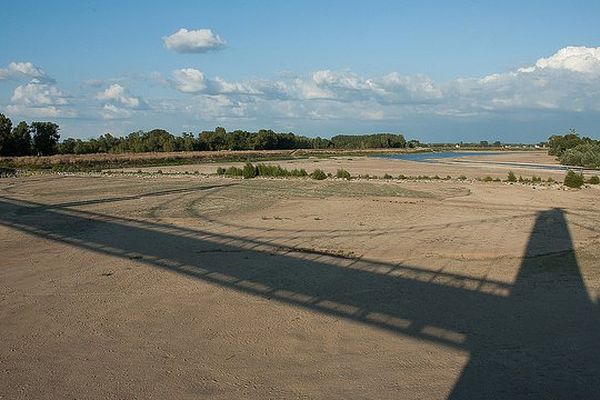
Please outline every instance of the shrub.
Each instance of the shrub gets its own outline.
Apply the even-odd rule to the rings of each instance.
[[[445,179],[446,180],[450,180],[453,178],[449,175],[447,175]]]
[[[456,179],[461,180],[465,180],[468,178],[464,175],[461,175]]]
[[[242,176],[243,174],[243,170],[237,167],[233,166],[226,169],[225,174],[227,176]]]
[[[525,182],[525,179],[520,175],[518,179],[518,182]]]
[[[580,188],[584,183],[584,179],[582,174],[578,174],[571,170],[569,170],[566,175],[564,179],[564,185],[568,187],[575,188]]]
[[[327,174],[322,170],[320,169],[315,169],[310,175],[311,178],[317,180],[323,180],[327,178]]]
[[[492,182],[493,180],[494,179],[490,176],[487,176],[483,178],[483,181],[486,182]]]
[[[398,179],[403,180],[410,178],[406,176],[402,174],[401,173],[398,177]]]
[[[542,182],[542,178],[540,177],[536,177],[538,176],[533,175],[531,180],[533,181],[531,182]]]
[[[440,175],[434,175],[436,176],[431,177],[431,179],[436,180],[442,179],[438,176]]]
[[[393,176],[387,173],[385,175],[384,173],[383,179],[393,179]]]
[[[226,171],[226,169],[222,167],[218,167],[216,172],[218,176],[219,175],[225,175]]]
[[[551,177],[548,177],[547,180],[548,183],[552,183],[556,181]]]
[[[507,182],[517,182],[517,179],[515,175],[512,171],[509,171],[508,174],[507,178]]]
[[[336,178],[349,180],[351,177],[350,173],[347,170],[343,169],[338,169],[336,174]]]
[[[305,169],[295,169],[291,171],[290,171],[289,175],[295,177],[305,177],[309,175]]]
[[[258,172],[257,173],[257,168],[250,163],[246,163],[242,171],[242,175],[244,179],[251,179],[257,176]]]
[[[596,175],[592,176],[591,176],[588,181],[589,184],[600,184],[600,177]]]
[[[497,182],[501,182],[501,179],[497,177],[492,181]]]

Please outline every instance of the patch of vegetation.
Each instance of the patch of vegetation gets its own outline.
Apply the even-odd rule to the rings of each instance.
[[[234,166],[230,166],[232,167],[227,168],[225,172],[225,176],[234,177],[244,176],[243,175],[243,170],[240,168]]]
[[[350,173],[347,170],[343,169],[338,169],[336,173],[336,178],[340,179],[344,179],[349,180],[351,177]]]
[[[493,180],[494,179],[490,176],[485,176],[483,179],[484,182],[492,182]]]
[[[600,177],[596,175],[592,175],[588,180],[587,183],[596,185],[599,184],[600,184]]]
[[[555,155],[562,164],[581,166],[588,168],[600,168],[600,141],[586,137],[580,138],[576,131],[572,130],[567,134],[563,135],[554,135],[550,137],[548,143],[549,149],[548,154]]]
[[[460,175],[457,179],[462,181],[467,180],[467,177],[464,175]]]
[[[537,176],[533,175],[531,179],[532,182],[537,183],[538,183],[542,182],[542,178]]]
[[[509,170],[507,178],[507,182],[517,182],[517,178],[514,172],[510,171]]]
[[[17,170],[13,168],[0,167],[0,177],[5,177],[16,176],[17,172]]]
[[[383,179],[393,179],[393,176],[387,173],[385,173],[383,177]]]
[[[311,178],[317,180],[323,180],[327,178],[327,174],[322,170],[320,169],[315,169],[310,175]]]
[[[564,185],[571,188],[580,188],[584,183],[584,179],[583,174],[578,174],[571,170],[569,170],[566,175],[564,179]]]
[[[257,169],[254,165],[250,163],[246,163],[242,170],[242,175],[244,179],[250,179],[255,178],[258,174]]]

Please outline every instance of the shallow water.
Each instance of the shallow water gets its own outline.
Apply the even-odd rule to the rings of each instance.
[[[392,154],[378,155],[378,157],[406,160],[413,161],[425,162],[430,160],[448,158],[453,158],[471,156],[478,156],[497,155],[503,153],[497,152],[486,151],[474,152],[447,151],[445,152],[430,152],[418,153],[396,154]]]

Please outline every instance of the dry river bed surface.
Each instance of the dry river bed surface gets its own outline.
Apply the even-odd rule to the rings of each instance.
[[[580,190],[564,190],[561,186],[451,181],[354,181],[294,179],[261,179],[245,180],[183,175],[74,175],[43,175],[0,179],[0,399],[120,398],[279,398],[326,399],[593,398],[600,393],[600,312],[597,301],[600,295],[600,188],[592,185]],[[346,161],[345,166],[358,172],[372,159]],[[379,160],[381,172],[394,160]],[[322,160],[320,164],[335,167],[336,160]],[[455,174],[441,169],[439,175]]]

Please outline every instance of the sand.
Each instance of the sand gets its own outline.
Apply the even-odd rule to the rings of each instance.
[[[38,175],[0,180],[0,398],[251,398],[342,398],[422,399],[471,398],[592,398],[599,393],[600,281],[599,253],[600,188],[592,185],[581,190],[566,190],[559,185],[530,185],[469,181],[383,181],[242,180],[200,176],[66,175]],[[360,159],[292,161],[294,167],[317,165],[329,171],[342,166],[352,172],[459,175],[453,164],[427,165],[392,160]],[[210,164],[167,168],[210,171],[216,167]],[[479,166],[473,174],[492,174],[495,168]]]

